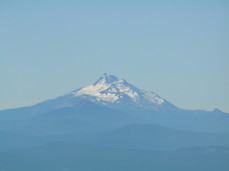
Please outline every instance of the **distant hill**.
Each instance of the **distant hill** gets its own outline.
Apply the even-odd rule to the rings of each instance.
[[[103,170],[116,171],[127,171],[125,170],[137,171],[141,170],[148,171],[156,170],[159,171],[167,171],[171,170],[182,171],[228,171],[229,165],[229,148],[221,147],[209,147],[191,148],[172,151],[161,151],[121,149],[109,148],[84,145],[73,143],[53,143],[47,145],[29,149],[15,150],[0,152],[0,170],[9,171],[55,171],[74,171],[78,170],[83,171],[99,171]]]

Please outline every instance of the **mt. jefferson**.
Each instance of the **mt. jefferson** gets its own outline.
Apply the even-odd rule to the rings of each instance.
[[[153,92],[142,90],[130,84],[123,79],[119,79],[115,76],[111,75],[107,75],[106,73],[100,77],[95,83],[86,87],[75,90],[70,92],[63,96],[57,98],[46,102],[50,104],[56,104],[52,107],[57,108],[65,106],[73,106],[79,102],[85,100],[90,101],[96,104],[104,106],[111,108],[122,110],[158,110],[164,107],[168,107],[169,105],[171,109],[177,108],[176,107],[159,96]]]
[[[117,128],[130,124],[157,124],[174,128],[196,131],[217,132],[224,132],[229,131],[229,114],[223,112],[219,110],[215,110],[210,112],[201,110],[185,110],[177,107],[155,93],[137,88],[123,79],[119,79],[115,76],[109,75],[105,73],[93,84],[70,92],[62,96],[31,106],[0,111],[0,130],[4,131],[17,132],[17,130],[27,131],[25,132],[33,131],[38,132],[42,130],[46,130],[46,132],[63,132],[86,131],[101,130]],[[26,130],[29,126],[30,130]]]

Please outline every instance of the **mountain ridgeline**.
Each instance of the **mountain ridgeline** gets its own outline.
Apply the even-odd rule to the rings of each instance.
[[[229,114],[223,112],[217,109],[213,111],[191,110],[180,109],[155,93],[137,88],[123,79],[119,79],[115,76],[109,75],[105,73],[93,84],[83,88],[77,89],[57,98],[45,101],[36,105],[25,107],[0,111],[0,122],[1,120],[0,130],[4,130],[14,132],[18,130],[27,132],[28,131],[35,131],[37,134],[42,128],[46,132],[59,132],[91,131],[103,130],[117,128],[130,124],[157,124],[174,128],[194,131],[211,132],[229,132]],[[30,130],[25,129],[30,126]],[[5,125],[12,125],[12,126],[8,127]],[[54,129],[58,126],[58,130]]]
[[[61,96],[30,106],[20,108],[4,110],[0,110],[0,171],[43,171],[47,170],[51,171],[96,170],[110,170],[114,171],[139,170],[146,171],[154,170],[163,171],[176,170],[201,171],[206,170],[211,171],[225,171],[229,169],[229,114],[221,111],[217,109],[213,111],[193,110],[180,109],[165,99],[153,92],[140,89],[129,83],[127,81],[105,73],[94,83],[88,86],[74,90]],[[86,161],[92,161],[89,166]]]

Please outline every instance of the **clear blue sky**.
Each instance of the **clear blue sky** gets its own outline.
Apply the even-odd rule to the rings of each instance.
[[[61,95],[74,89],[82,87],[92,83],[105,72],[115,75],[126,80],[140,88],[153,91],[179,107],[190,109],[200,109],[211,110],[218,108],[229,113],[229,4],[226,0],[172,1],[149,1],[143,0],[139,1],[115,0],[117,1],[87,0],[81,1],[61,0],[32,1],[24,0],[1,0],[0,7],[0,109],[5,109],[29,105]]]

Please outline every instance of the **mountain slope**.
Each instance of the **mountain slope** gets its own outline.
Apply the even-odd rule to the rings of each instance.
[[[97,131],[102,130],[111,129],[123,126],[130,123],[139,122],[138,120],[134,118],[131,114],[114,110],[106,107],[95,104],[89,101],[80,101],[73,107],[66,107],[59,109],[53,110],[25,120],[19,121],[12,121],[2,122],[0,125],[0,130],[7,132],[10,132],[34,135],[53,134],[58,134],[78,132],[83,131],[83,132],[87,131]]]

